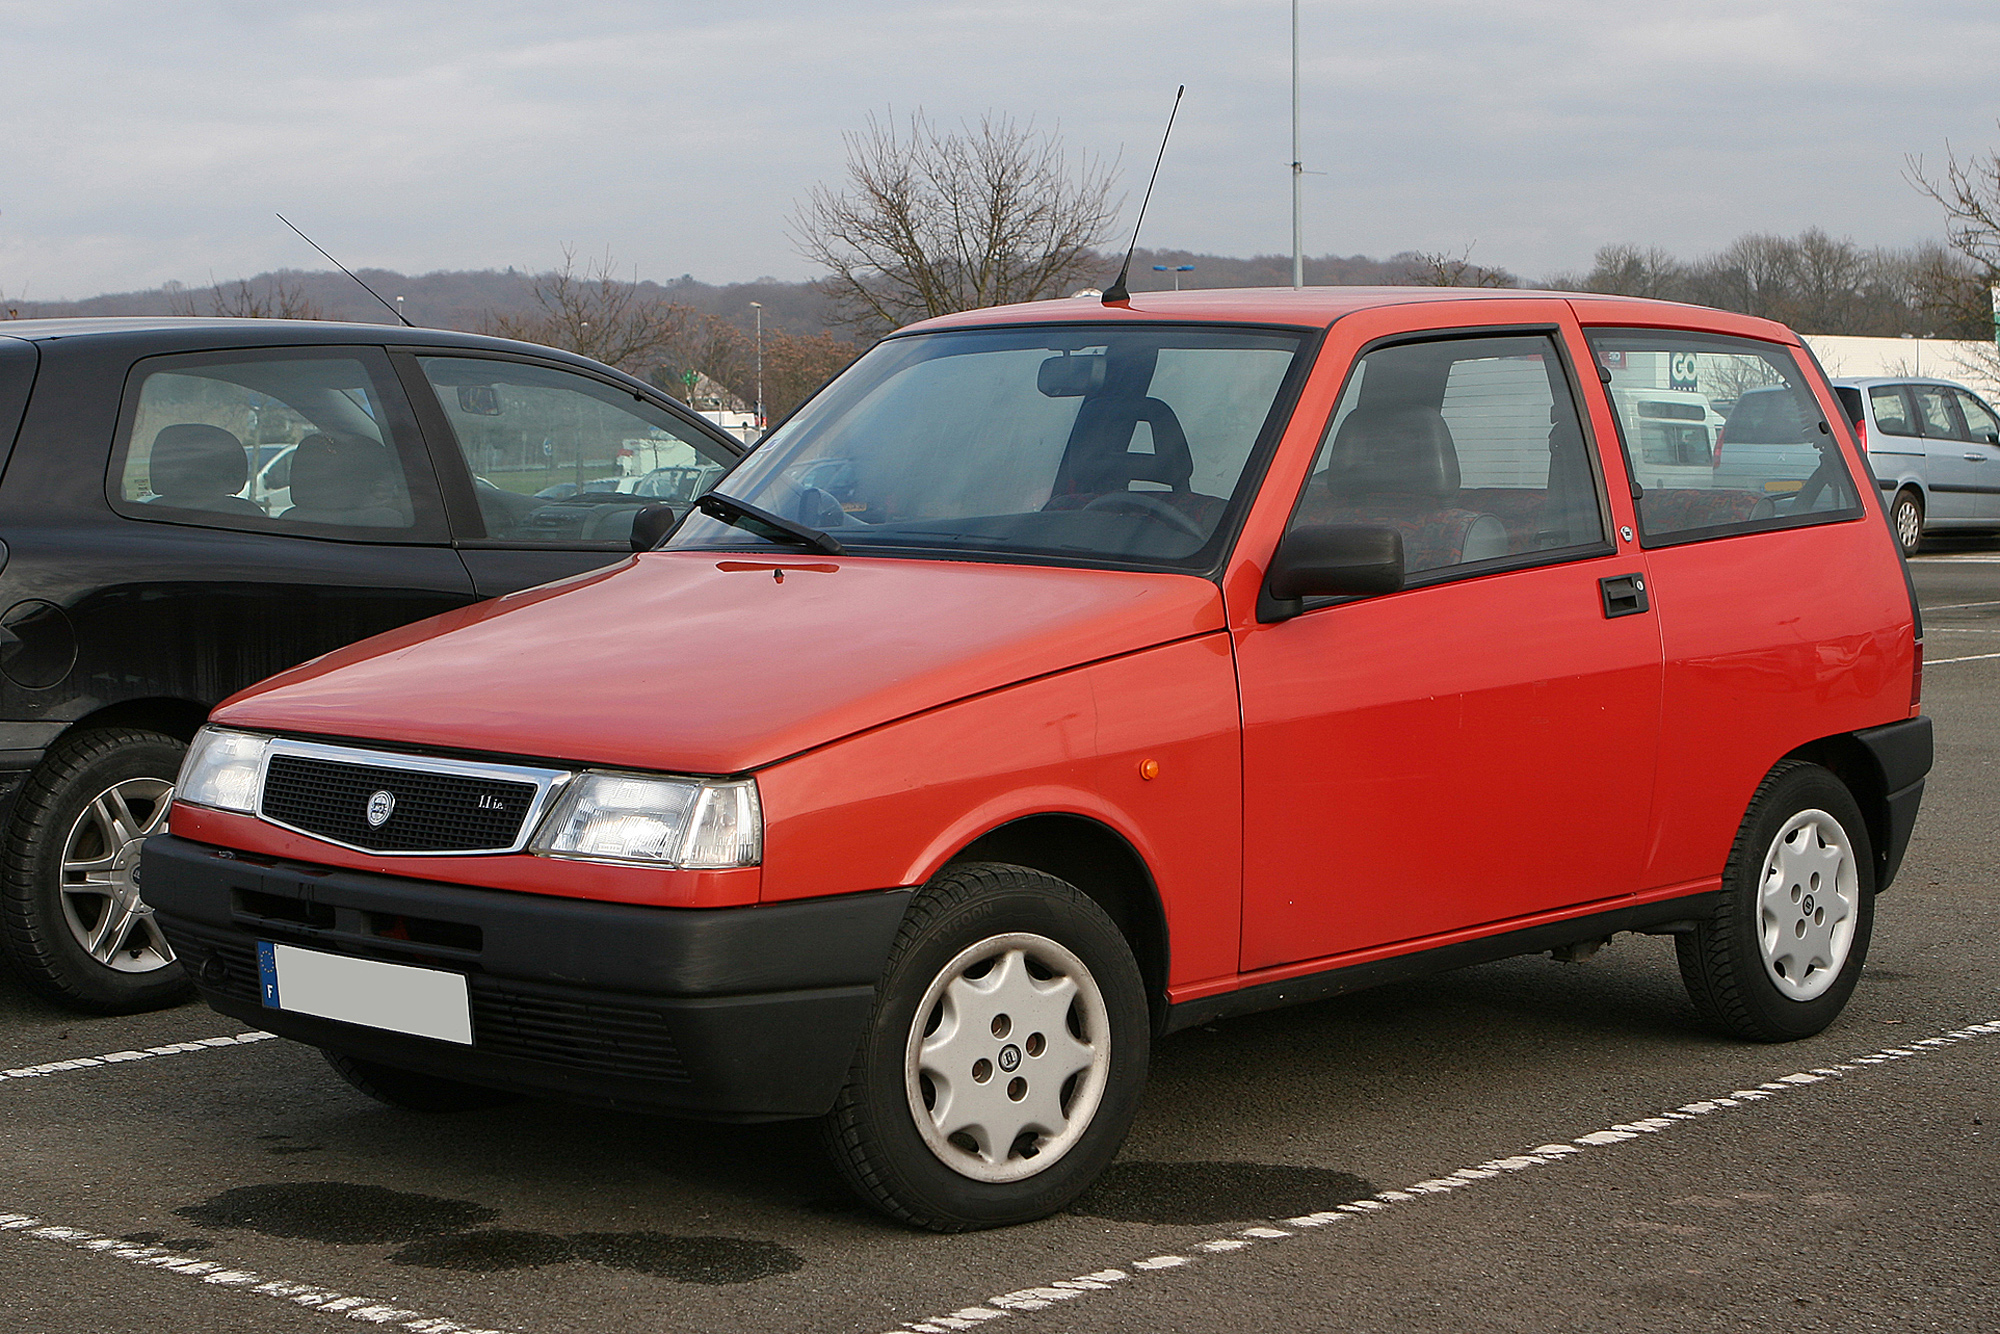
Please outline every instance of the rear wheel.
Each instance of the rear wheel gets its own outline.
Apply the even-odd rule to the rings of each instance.
[[[7,956],[26,984],[46,997],[75,1008],[103,1013],[125,1013],[162,1008],[188,999],[193,988],[138,890],[139,847],[145,838],[164,830],[184,744],[168,734],[131,729],[100,729],[78,733],[52,749],[24,787],[5,837],[4,865],[0,865],[0,910]]]
[[[950,869],[916,896],[894,943],[873,1014],[848,1078],[823,1126],[834,1164],[865,1201],[901,1220],[940,1232],[1026,1222],[1058,1211],[1082,1193],[1110,1163],[1130,1126],[1146,1071],[1150,1033],[1144,986],[1126,940],[1100,906],[1072,885],[1037,871],[1002,864],[967,864]]]
[[[1842,1011],[1858,980],[1871,936],[1874,893],[1872,853],[1862,815],[1847,788],[1829,771],[1817,765],[1789,761],[1772,770],[1753,797],[1726,866],[1717,907],[1690,932],[1676,937],[1681,969],[1691,998],[1707,1020],[1730,1034],[1757,1041],[1787,1041],[1819,1033]]]
[[[1921,544],[1925,510],[1922,498],[1914,489],[1905,488],[1897,493],[1891,508],[1891,520],[1899,545],[1906,556],[1916,554]]]
[[[357,1091],[388,1105],[405,1110],[432,1113],[467,1111],[504,1105],[518,1100],[519,1095],[368,1060],[323,1048],[322,1054],[333,1069]]]

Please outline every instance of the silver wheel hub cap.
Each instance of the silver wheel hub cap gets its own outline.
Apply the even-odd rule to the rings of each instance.
[[[1053,940],[1025,932],[990,937],[960,952],[931,983],[917,1009],[906,1047],[905,1084],[910,1112],[925,1143],[942,1162],[963,1176],[985,1182],[1008,1182],[1032,1176],[1056,1162],[1083,1136],[1101,1100],[1110,1068],[1109,1022],[1103,996],[1082,960]]]
[[[1921,513],[1915,504],[1906,500],[1896,506],[1895,514],[1897,531],[1900,539],[1906,547],[1913,546],[1919,538],[1921,530]]]
[[[175,957],[139,892],[138,871],[142,841],[166,828],[173,784],[161,779],[135,778],[111,786],[87,804],[65,838],[61,863],[61,904],[65,922],[77,943],[97,962],[119,972],[144,973],[168,966]]]
[[[1809,1001],[1823,994],[1838,977],[1851,949],[1858,914],[1858,876],[1853,850],[1841,825],[1828,813],[1815,809],[1798,813],[1788,821],[1768,849],[1758,892],[1758,932],[1760,952],[1767,973],[1782,994],[1795,1001]]]

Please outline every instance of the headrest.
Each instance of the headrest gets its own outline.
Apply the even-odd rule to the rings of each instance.
[[[1348,499],[1365,495],[1404,495],[1439,501],[1456,495],[1461,485],[1459,462],[1448,426],[1435,408],[1412,405],[1357,408],[1348,415],[1335,436],[1326,478],[1334,493]]]
[[[375,504],[374,493],[378,483],[388,474],[388,462],[383,447],[367,441],[315,433],[301,438],[294,452],[290,473],[291,500],[298,509],[337,511],[358,509]]]
[[[1188,489],[1194,468],[1188,441],[1173,409],[1162,400],[1150,397],[1139,400],[1101,400],[1085,408],[1099,418],[1073,448],[1069,490],[1081,493],[1099,493],[1124,489],[1131,480],[1150,480],[1178,490]],[[1141,421],[1149,427],[1153,451],[1150,455],[1130,452],[1131,439]]]
[[[242,443],[229,431],[209,424],[189,423],[164,426],[154,438],[149,465],[151,487],[163,499],[188,501],[211,499],[232,495],[242,490],[248,479],[248,458]]]

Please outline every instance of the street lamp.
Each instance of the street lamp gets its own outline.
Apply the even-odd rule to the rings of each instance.
[[[1177,266],[1155,265],[1151,266],[1154,272],[1171,272],[1175,275],[1174,280],[1174,290],[1178,292],[1181,288],[1180,274],[1194,271],[1195,266],[1190,263]]]
[[[762,357],[762,303],[752,301],[750,305],[756,313],[756,395],[754,424],[760,439],[764,430],[765,418]]]

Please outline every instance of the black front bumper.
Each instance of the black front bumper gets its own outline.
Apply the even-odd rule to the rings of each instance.
[[[786,903],[707,910],[659,908],[497,891],[260,859],[166,835],[147,841],[142,866],[144,896],[209,1005],[267,1031],[359,1057],[471,1082],[600,1103],[744,1119],[818,1115],[831,1107],[873,1004],[875,986],[911,891],[896,890]],[[466,975],[474,1039],[471,1047],[263,1007],[255,953],[260,940]]]

